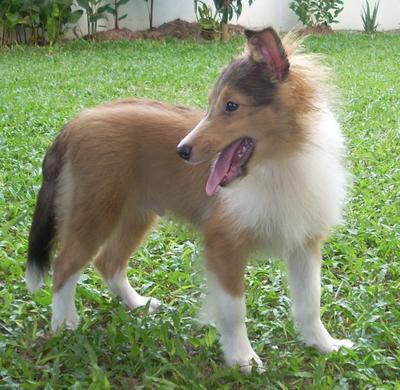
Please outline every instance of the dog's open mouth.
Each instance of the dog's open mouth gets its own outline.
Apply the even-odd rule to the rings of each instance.
[[[211,196],[215,194],[219,186],[224,186],[228,184],[245,173],[245,167],[253,152],[254,148],[254,143],[252,139],[246,137],[238,140],[227,146],[224,150],[220,152],[216,160],[212,166],[211,171],[206,186],[206,191],[207,195]]]

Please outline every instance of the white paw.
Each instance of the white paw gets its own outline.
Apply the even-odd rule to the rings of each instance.
[[[227,365],[230,366],[238,365],[242,373],[246,375],[250,374],[254,365],[256,366],[259,373],[264,372],[264,367],[262,362],[258,355],[253,351],[255,350],[251,349],[243,352],[239,352],[233,356],[227,357],[226,358]]]
[[[352,341],[346,339],[340,340],[332,338],[320,321],[315,326],[307,329],[306,334],[304,338],[306,345],[317,348],[321,353],[327,353],[337,351],[342,347],[350,348],[354,345]]]
[[[332,340],[329,346],[329,350],[325,351],[328,352],[338,351],[341,347],[343,347],[351,349],[354,345],[354,344],[351,340],[347,339],[332,339]]]
[[[345,339],[340,340],[336,339],[334,339],[330,337],[330,338],[323,341],[319,340],[318,342],[314,341],[306,341],[306,345],[317,348],[321,353],[328,353],[337,351],[342,347],[348,348],[350,349],[352,348],[354,344],[351,340]]]
[[[118,272],[112,279],[108,280],[109,287],[114,293],[116,295],[120,297],[125,305],[130,309],[134,309],[143,306],[145,306],[150,299],[149,312],[151,313],[157,310],[161,304],[161,302],[155,298],[147,297],[142,296],[135,291],[130,284],[124,272]]]
[[[65,328],[69,330],[74,330],[78,328],[80,321],[79,315],[77,314],[76,310],[72,310],[66,315],[61,315],[61,313],[53,313],[51,323],[51,328],[53,332],[55,332],[64,324],[65,324]]]
[[[135,296],[131,297],[133,299],[125,300],[124,299],[124,303],[129,307],[127,308],[133,309],[147,305],[148,301],[150,300],[149,310],[149,314],[154,312],[160,307],[161,303],[158,299],[150,297],[148,297],[140,296],[139,294],[135,294]]]
[[[147,304],[150,299],[149,312],[152,313],[156,311],[157,311],[161,304],[161,303],[158,299],[151,297],[141,297],[144,299],[144,303],[141,305],[139,306],[143,306]]]
[[[327,353],[337,351],[342,347],[350,348],[354,345],[351,341],[346,339],[340,340],[332,338],[320,320],[318,320],[311,324],[309,323],[300,327],[300,330],[303,335],[304,339],[306,345],[317,348],[321,353]]]

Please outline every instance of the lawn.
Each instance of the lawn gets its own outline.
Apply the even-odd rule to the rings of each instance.
[[[400,35],[380,35],[374,36],[338,34],[307,39],[308,50],[323,53],[336,74],[335,82],[342,95],[340,117],[348,143],[349,166],[354,178],[343,225],[336,229],[324,249],[322,312],[325,325],[335,336],[352,338],[356,344],[355,349],[324,355],[302,345],[293,327],[284,268],[280,261],[255,259],[247,270],[248,329],[253,345],[266,364],[267,372],[243,377],[238,370],[225,368],[214,327],[200,327],[195,319],[204,289],[200,257],[201,247],[199,237],[187,227],[178,225],[172,219],[159,225],[131,261],[130,278],[143,294],[156,296],[166,304],[156,315],[148,315],[142,308],[130,313],[110,293],[94,270],[89,268],[78,285],[77,306],[81,316],[81,325],[76,332],[49,333],[51,293],[50,283],[33,297],[27,293],[23,279],[29,226],[41,177],[41,162],[46,149],[63,124],[83,108],[126,96],[142,97],[206,108],[208,92],[222,65],[242,49],[242,40],[238,37],[229,43],[157,42],[146,41],[103,43],[75,42],[57,47],[3,49],[0,53],[0,388],[53,389],[134,389],[400,389],[400,127]]]

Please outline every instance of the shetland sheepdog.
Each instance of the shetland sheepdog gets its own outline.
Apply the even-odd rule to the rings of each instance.
[[[220,342],[227,365],[238,364],[244,373],[250,372],[252,365],[262,369],[262,362],[250,345],[245,324],[245,291],[244,274],[249,255],[256,250],[281,257],[286,263],[293,305],[293,317],[305,343],[325,352],[336,350],[342,346],[351,347],[351,341],[332,338],[320,320],[320,288],[321,246],[330,228],[339,221],[346,190],[346,172],[343,162],[344,143],[340,128],[333,115],[326,71],[316,56],[299,53],[299,41],[291,35],[282,40],[271,27],[260,31],[245,31],[247,40],[245,53],[231,61],[222,71],[209,97],[207,112],[145,100],[123,100],[86,110],[66,125],[47,152],[43,164],[43,182],[39,193],[30,233],[26,281],[30,291],[38,290],[50,265],[51,249],[58,242],[57,255],[52,263],[53,274],[52,329],[56,330],[62,325],[73,329],[78,326],[79,319],[74,302],[76,284],[82,271],[91,259],[113,292],[131,309],[148,303],[151,312],[161,304],[157,299],[138,295],[127,279],[128,260],[154,222],[166,212],[191,223],[203,233],[204,253],[215,323],[220,334]]]

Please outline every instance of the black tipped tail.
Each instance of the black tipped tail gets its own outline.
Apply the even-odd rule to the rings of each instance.
[[[50,266],[50,255],[55,228],[54,223],[54,184],[45,179],[40,190],[29,236],[28,259],[26,271],[26,283],[29,291],[33,292],[37,290],[41,287],[45,273],[47,272]]]
[[[41,287],[45,273],[50,269],[50,256],[53,242],[55,235],[55,216],[54,207],[56,187],[57,180],[61,170],[63,154],[59,137],[47,153],[43,163],[43,182],[39,192],[29,236],[28,259],[26,271],[26,283],[29,291],[33,292],[37,290]]]

